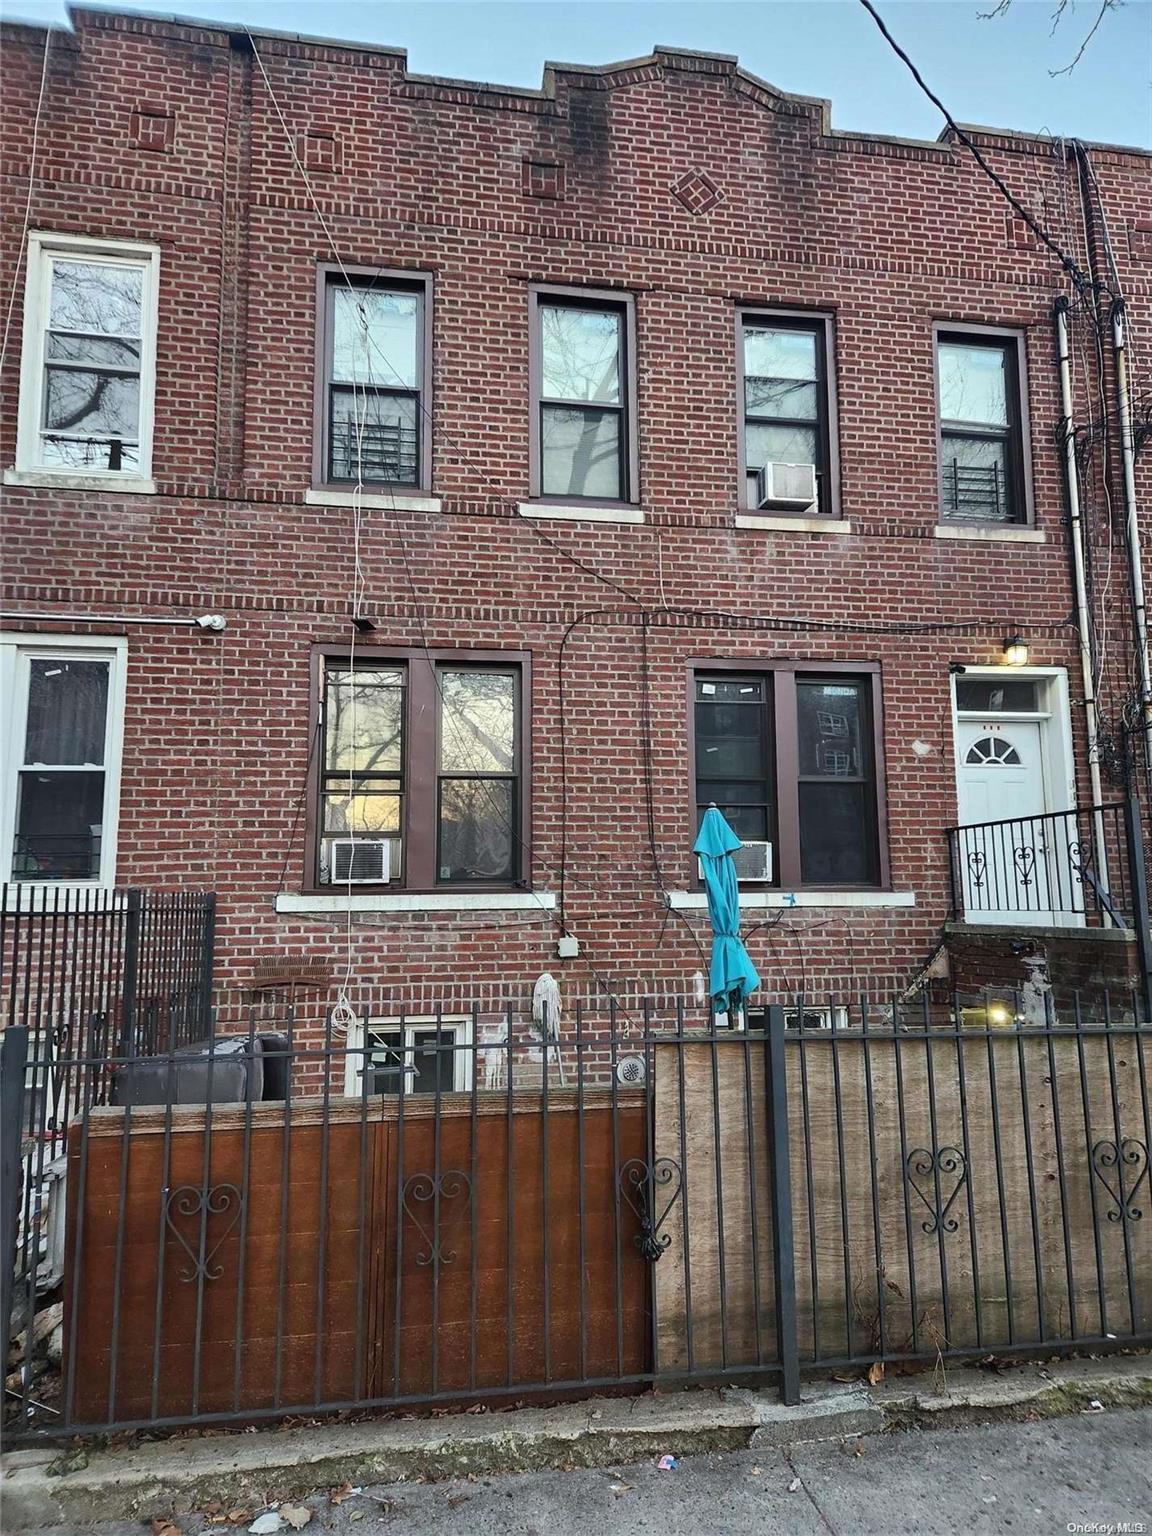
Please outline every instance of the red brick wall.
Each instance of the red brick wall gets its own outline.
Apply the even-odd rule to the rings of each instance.
[[[403,568],[408,558],[430,646],[504,646],[531,650],[534,885],[555,891],[560,850],[559,645],[569,623],[589,609],[566,647],[568,926],[583,944],[579,961],[556,960],[554,922],[544,913],[358,917],[353,926],[353,1001],[378,1006],[400,994],[489,999],[550,969],[581,987],[686,986],[702,962],[685,921],[666,915],[647,837],[638,608],[564,555],[580,560],[651,610],[652,771],[658,860],[674,887],[692,874],[684,674],[688,657],[840,659],[881,663],[892,886],[916,894],[915,909],[793,911],[749,945],[772,991],[904,987],[932,952],[947,909],[944,830],[956,817],[947,665],[996,661],[1004,634],[1024,631],[1036,662],[1069,668],[1081,775],[1085,753],[1065,545],[1050,310],[1067,282],[960,147],[832,134],[817,104],[778,96],[724,60],[669,53],[623,71],[560,72],[539,95],[408,77],[401,54],[258,37],[257,45],[343,261],[434,273],[434,485],[443,513],[367,513],[361,543],[374,645],[419,645],[422,633]],[[294,952],[345,964],[345,919],[275,915],[275,892],[301,889],[306,851],[292,836],[308,763],[309,647],[348,639],[352,512],[303,504],[311,478],[316,266],[334,256],[251,53],[220,30],[79,12],[76,37],[53,35],[31,227],[154,241],[162,247],[154,497],[8,488],[7,597],[19,609],[149,615],[221,611],[229,622],[222,636],[121,624],[131,640],[119,881],[217,888],[221,905],[221,986],[237,1000],[258,956]],[[637,297],[642,527],[525,522],[513,505],[528,495],[528,281],[620,287]],[[737,301],[834,310],[844,536],[737,531]],[[940,319],[1026,329],[1036,512],[1044,546],[937,541],[932,322]],[[1149,338],[1151,161],[1133,151],[1093,151],[1130,309],[1138,367]],[[44,33],[4,28],[5,258],[16,263]],[[1083,263],[1075,177],[1042,141],[987,136],[989,159]],[[1128,680],[1126,588],[1120,547],[1113,549],[1106,708]],[[5,373],[0,460],[13,463],[22,282]],[[919,638],[838,631],[913,621],[952,628]],[[1107,558],[1105,503],[1098,487],[1088,504],[1099,564]],[[704,622],[667,613],[688,606],[724,609],[741,620]]]

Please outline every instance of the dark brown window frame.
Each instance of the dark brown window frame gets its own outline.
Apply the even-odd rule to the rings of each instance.
[[[639,504],[639,435],[636,302],[633,294],[622,289],[570,286],[532,283],[528,285],[529,317],[529,476],[530,498],[542,505],[586,505],[590,507],[633,507]],[[621,416],[625,442],[622,460],[626,494],[618,499],[542,493],[542,342],[540,318],[541,305],[555,299],[574,308],[615,309],[624,315],[622,381],[624,388]]]
[[[738,506],[742,514],[778,517],[819,517],[837,521],[841,516],[839,433],[835,314],[827,310],[810,310],[741,303],[736,311],[738,486]],[[746,324],[757,322],[793,329],[816,331],[819,337],[818,356],[821,377],[817,380],[818,398],[824,406],[817,419],[817,438],[822,462],[817,465],[819,495],[816,512],[783,506],[763,509],[751,505],[748,493],[748,474],[746,444],[746,409],[744,337]]]
[[[959,321],[935,320],[932,326],[932,354],[935,410],[936,464],[935,494],[938,520],[945,527],[1001,528],[1031,527],[1035,524],[1026,334],[1022,329]],[[1001,347],[1010,355],[1009,441],[1014,487],[1019,515],[1010,521],[945,516],[941,494],[941,472],[944,456],[940,384],[939,353],[941,341]]]
[[[306,833],[306,864],[302,889],[307,894],[340,892],[342,886],[319,880],[319,858],[324,673],[327,662],[354,660],[358,665],[405,666],[407,673],[405,736],[405,789],[401,828],[404,841],[404,879],[383,884],[357,884],[356,894],[508,891],[531,889],[531,805],[530,746],[531,652],[496,648],[468,649],[403,647],[357,643],[354,655],[348,645],[325,644],[312,647],[310,670],[311,691]],[[512,830],[516,873],[512,881],[500,883],[440,881],[436,876],[439,833],[438,806],[440,723],[439,688],[431,667],[515,671],[518,677],[516,716],[517,788]]]
[[[882,669],[879,662],[699,657],[687,661],[686,687],[688,730],[688,802],[690,825],[695,830],[697,814],[695,716],[695,684],[699,673],[724,672],[772,677],[772,728],[770,733],[775,749],[776,782],[774,840],[775,879],[768,888],[784,891],[817,890],[891,890],[886,803],[886,774],[883,741],[883,702]],[[878,881],[873,884],[815,884],[801,880],[799,825],[799,753],[796,690],[797,679],[812,677],[869,683],[868,704],[871,728],[872,774],[875,805],[875,852]],[[694,859],[691,868],[691,884],[700,888]]]
[[[328,479],[329,392],[332,350],[331,307],[328,296],[334,286],[343,286],[344,278],[374,283],[378,287],[415,292],[421,296],[421,324],[418,330],[420,389],[416,415],[419,424],[418,481],[365,481],[365,486],[383,491],[430,493],[432,486],[433,452],[433,354],[433,274],[407,269],[322,263],[317,268],[314,408],[313,413],[313,489],[352,492],[353,482]]]

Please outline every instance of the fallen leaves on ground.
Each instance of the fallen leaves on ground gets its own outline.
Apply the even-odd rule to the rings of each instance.
[[[280,1509],[280,1513],[285,1522],[295,1530],[302,1530],[313,1519],[313,1511],[304,1506],[297,1506],[289,1504],[283,1504]]]
[[[885,1365],[882,1361],[877,1361],[868,1369],[867,1378],[870,1384],[874,1386],[882,1382],[885,1376]]]
[[[152,1536],[184,1536],[179,1527],[165,1517],[154,1517],[151,1522],[151,1528]]]
[[[347,1499],[359,1491],[346,1481],[338,1487],[329,1490],[328,1496],[331,1503],[338,1507]]]

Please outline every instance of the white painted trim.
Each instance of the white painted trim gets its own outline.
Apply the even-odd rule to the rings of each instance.
[[[138,489],[151,483],[158,318],[160,251],[159,245],[36,231],[28,234],[16,460],[14,468],[19,473],[34,473],[45,476],[44,485],[66,485],[75,479],[86,482],[80,488],[113,489],[120,485]],[[76,475],[65,468],[59,473],[40,462],[40,429],[44,372],[43,344],[48,303],[51,259],[58,255],[124,263],[142,268],[139,464],[132,472],[106,471]]]
[[[840,908],[908,908],[917,905],[916,894],[910,891],[852,890],[832,891],[815,890],[790,892],[776,890],[750,890],[743,887],[740,892],[740,906],[745,909]],[[667,906],[673,911],[704,910],[707,906],[706,892],[666,891],[664,895]]]
[[[416,495],[363,492],[358,499],[360,507],[371,510],[406,511],[437,513],[442,510],[442,503],[439,497]],[[358,503],[353,491],[341,489],[321,489],[309,488],[304,491],[304,504],[319,506],[352,507]]]
[[[569,520],[577,520],[613,524],[643,524],[645,520],[644,512],[637,508],[623,508],[556,504],[533,502],[521,502],[518,506],[519,515],[526,518]]]
[[[275,897],[275,911],[287,914],[341,915],[348,912],[383,913],[427,912],[465,913],[479,911],[553,912],[558,900],[553,892],[504,892],[360,893],[349,896],[345,890],[337,893],[281,893]]]
[[[935,539],[1001,543],[1046,544],[1049,538],[1044,530],[1031,527],[964,526],[949,524],[937,524],[932,531]]]
[[[79,637],[67,635],[6,632],[0,636],[0,738],[7,746],[0,763],[0,878],[10,880],[15,832],[17,773],[23,754],[28,675],[20,660],[48,651],[63,652],[78,659],[108,659],[110,668],[104,768],[105,780],[99,877],[85,881],[17,881],[23,892],[44,892],[46,906],[51,907],[51,891],[65,887],[75,891],[115,885],[124,731],[128,645],[126,637]]]
[[[19,470],[11,468],[3,470],[3,484],[14,487],[49,488],[69,490],[90,490],[114,493],[118,495],[153,495],[157,493],[157,485],[153,479],[121,475],[113,471],[108,471],[79,475],[42,470]]]
[[[1077,801],[1069,686],[1067,668],[1052,666],[1007,667],[1003,665],[966,665],[964,673],[952,675],[951,700],[957,799],[956,814],[959,825],[959,782],[961,767],[959,748],[958,723],[1001,717],[998,712],[958,711],[956,699],[956,686],[959,679],[985,678],[1041,681],[1047,684],[1046,709],[1031,714],[1004,712],[1004,718],[1038,721],[1041,725],[1046,804],[1049,811],[1058,812],[1076,808]]]
[[[405,1015],[403,1021],[403,1048],[406,1060],[415,1053],[415,1035],[437,1025],[454,1032],[453,1087],[451,1091],[466,1092],[471,1090],[475,1053],[472,1049],[471,1018],[466,1014],[447,1015]],[[363,1089],[359,1079],[367,1060],[361,1055],[353,1055],[364,1050],[364,1030],[400,1030],[401,1018],[372,1016],[364,1020],[358,1020],[349,1025],[345,1043],[345,1096],[354,1099],[363,1098]],[[406,1067],[407,1071],[414,1075],[414,1067]],[[405,1094],[413,1090],[406,1083]]]
[[[813,534],[851,534],[853,524],[848,520],[827,517],[779,516],[740,513],[735,516],[735,526],[740,529],[767,531],[798,532]]]

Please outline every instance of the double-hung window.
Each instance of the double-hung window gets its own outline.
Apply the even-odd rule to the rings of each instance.
[[[792,889],[804,886],[866,887],[881,884],[884,864],[880,820],[877,676],[872,667],[862,675],[804,669],[796,664],[773,663],[762,670],[700,664],[693,671],[695,797],[698,820],[710,804],[716,803],[744,843],[771,845],[766,884]]]
[[[321,300],[316,478],[318,486],[385,486],[410,490],[431,486],[430,379],[430,279],[417,274],[322,269],[320,274]]]
[[[24,331],[16,472],[91,477],[112,483],[146,480],[151,472],[159,251],[155,247],[36,233],[28,238]]]
[[[631,297],[574,290],[534,289],[530,372],[533,386],[532,453],[532,491],[535,496],[561,501],[582,500],[607,503],[635,501],[637,487],[634,366],[634,310]]]
[[[1028,521],[1027,492],[1021,384],[1023,365],[1021,337],[982,330],[939,330],[936,336],[941,517],[948,521],[1017,524]]]
[[[834,400],[830,364],[831,321],[828,317],[745,312],[739,316],[742,377],[742,506],[752,512],[836,515],[839,493],[834,470]]]
[[[90,646],[64,637],[8,636],[0,645],[3,688],[4,757],[3,822],[0,850],[3,879],[12,881],[111,883],[114,871],[125,655],[123,644],[112,641]]]
[[[387,886],[419,890],[447,887],[509,888],[520,884],[527,871],[526,750],[521,710],[527,659],[501,652],[388,653],[378,659],[362,652],[355,656],[321,655],[320,750],[315,878],[320,886]]]

